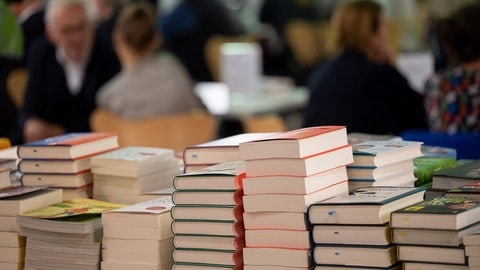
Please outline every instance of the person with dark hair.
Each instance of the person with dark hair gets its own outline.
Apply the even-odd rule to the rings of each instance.
[[[429,127],[431,131],[440,132],[447,132],[451,134],[466,132],[480,132],[480,26],[480,5],[475,3],[464,6],[458,10],[448,18],[440,22],[437,29],[438,39],[449,59],[450,66],[432,75],[425,83],[424,95],[425,108],[427,112]]]
[[[28,142],[42,139],[68,132],[90,131],[89,117],[95,106],[95,95],[100,87],[117,73],[120,68],[117,58],[107,45],[96,38],[94,24],[89,12],[86,0],[48,0],[46,8],[45,19],[47,38],[32,45],[28,65],[28,79],[24,105],[20,113],[19,120],[20,131],[24,142]]]
[[[115,25],[113,33],[114,48],[118,55],[122,66],[122,72],[101,88],[96,97],[97,105],[121,116],[129,118],[168,115],[186,111],[191,109],[203,107],[200,101],[193,92],[193,83],[187,72],[174,56],[165,52],[157,52],[161,42],[161,38],[156,27],[156,21],[154,9],[148,2],[138,1],[126,4],[120,13]]]
[[[387,42],[388,32],[387,25],[381,5],[374,1],[364,0],[347,2],[336,8],[332,17],[331,26],[331,46],[336,56],[324,64],[321,64],[311,77],[309,87],[311,94],[305,113],[304,126],[329,125],[346,125],[349,132],[359,132],[379,134],[390,134],[397,135],[403,131],[414,128],[426,128],[425,115],[422,102],[422,96],[413,90],[404,76],[392,65],[393,61]]]

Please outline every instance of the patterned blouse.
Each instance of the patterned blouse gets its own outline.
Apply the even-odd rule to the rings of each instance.
[[[472,70],[459,67],[448,69],[429,78],[425,85],[425,109],[427,113],[429,127],[431,131],[446,132],[453,134],[460,132],[480,132],[480,69]]]

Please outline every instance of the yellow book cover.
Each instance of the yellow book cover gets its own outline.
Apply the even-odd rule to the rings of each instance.
[[[97,200],[85,198],[75,198],[70,200],[65,201],[38,209],[22,213],[21,215],[25,216],[43,218],[54,218],[65,217],[84,214],[100,214],[106,211],[117,209],[125,206],[125,205]]]

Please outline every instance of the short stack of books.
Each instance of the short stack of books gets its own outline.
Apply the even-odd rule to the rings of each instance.
[[[396,140],[387,140],[383,141],[368,141],[359,143],[352,145],[354,162],[346,167],[349,180],[349,190],[351,191],[360,187],[371,186],[395,186],[414,187],[416,179],[414,173],[415,169],[413,159],[422,156],[421,148],[422,142]]]
[[[10,181],[13,187],[14,186],[21,186],[20,173],[18,170],[18,163],[19,159],[17,155],[17,146],[11,146],[13,147],[3,148],[5,149],[0,149],[0,170],[5,169],[9,169],[10,171]]]
[[[346,267],[344,269],[402,269],[402,265],[398,262],[396,254],[397,250],[391,238],[391,229],[389,225],[390,215],[393,210],[401,208],[423,200],[425,189],[412,187],[370,187],[359,188],[346,195],[337,196],[311,205],[308,212],[308,219],[312,226],[312,241],[314,245],[312,254],[315,269],[335,269],[335,267]]]
[[[19,227],[19,234],[26,237],[25,260],[25,269],[39,269],[62,270],[66,269],[79,270],[98,270],[100,266],[102,232],[103,228],[101,222],[101,213],[107,211],[121,207],[122,205],[115,204],[84,198],[74,199],[51,205],[38,209],[21,213],[17,218],[17,223]]]
[[[64,200],[67,200],[78,197],[91,198],[93,190],[92,178],[90,162],[91,157],[104,152],[112,150],[118,147],[118,136],[114,133],[104,133],[86,132],[84,133],[69,133],[26,144],[19,145],[17,149],[19,158],[21,159],[18,165],[19,171],[22,173],[21,180],[24,186],[52,185],[56,188],[63,189]]]
[[[476,229],[478,230],[471,232],[467,234],[463,237],[463,242],[465,249],[465,253],[467,257],[468,265],[468,269],[471,270],[480,270],[480,229]]]
[[[180,173],[179,165],[173,149],[150,147],[129,146],[120,148],[91,158],[90,162],[94,180],[93,197],[94,199],[124,204],[128,205],[161,197],[171,193],[173,189],[172,184],[174,177]]]
[[[456,197],[454,198],[441,196],[421,202],[393,211],[391,215],[391,225],[393,229],[394,241],[398,246],[398,259],[404,262],[404,269],[408,270],[417,269],[453,269],[464,270],[469,269],[467,262],[463,240],[464,236],[479,230],[480,224],[480,198]]]
[[[451,167],[439,170],[434,173],[432,177],[432,190],[443,192],[447,191],[454,188],[458,188],[464,185],[466,185],[476,180],[480,180],[480,160],[468,161],[470,162],[460,163],[457,162],[456,166]]]
[[[25,187],[17,187],[15,188],[0,190],[1,197],[0,198],[0,269],[11,270],[24,269],[25,243],[25,237],[18,234],[18,228],[16,220],[19,213],[57,203],[62,202],[62,190],[58,189],[48,189],[37,187],[33,188]]]
[[[243,265],[242,251],[244,246],[244,227],[242,217],[243,210],[242,205],[242,180],[245,174],[243,161],[229,161],[177,176],[174,180],[175,190],[172,197],[174,205],[171,212],[173,219],[172,228],[174,235],[174,248],[173,257],[175,264],[173,269],[213,269],[211,267],[225,267],[223,269],[241,269]]]
[[[314,203],[341,194],[348,194],[348,181],[346,173],[346,165],[353,161],[352,149],[347,140],[346,128],[342,126],[320,126],[289,131],[277,134],[257,140],[240,144],[240,155],[245,161],[244,198],[243,196],[245,230],[244,269],[311,269],[311,252],[310,231],[306,219],[306,213],[309,206]]]
[[[184,148],[183,155],[184,172],[189,172],[214,165],[222,162],[233,161],[237,161],[241,160],[240,156],[239,147],[240,143],[249,141],[272,135],[275,133],[241,133],[200,144]]]
[[[173,204],[170,196],[144,202],[105,212],[102,215],[102,220],[104,235],[102,246],[102,256],[101,269],[106,270],[170,270],[172,267],[172,252],[173,248],[172,241],[171,220],[170,211]]]

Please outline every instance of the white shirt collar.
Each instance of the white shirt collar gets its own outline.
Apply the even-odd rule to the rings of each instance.
[[[91,46],[90,46],[84,58],[79,62],[69,59],[65,52],[63,48],[57,47],[56,51],[56,55],[57,61],[61,64],[64,69],[67,85],[69,90],[72,95],[77,95],[80,91],[82,86],[86,71],[86,67],[91,53]]]

